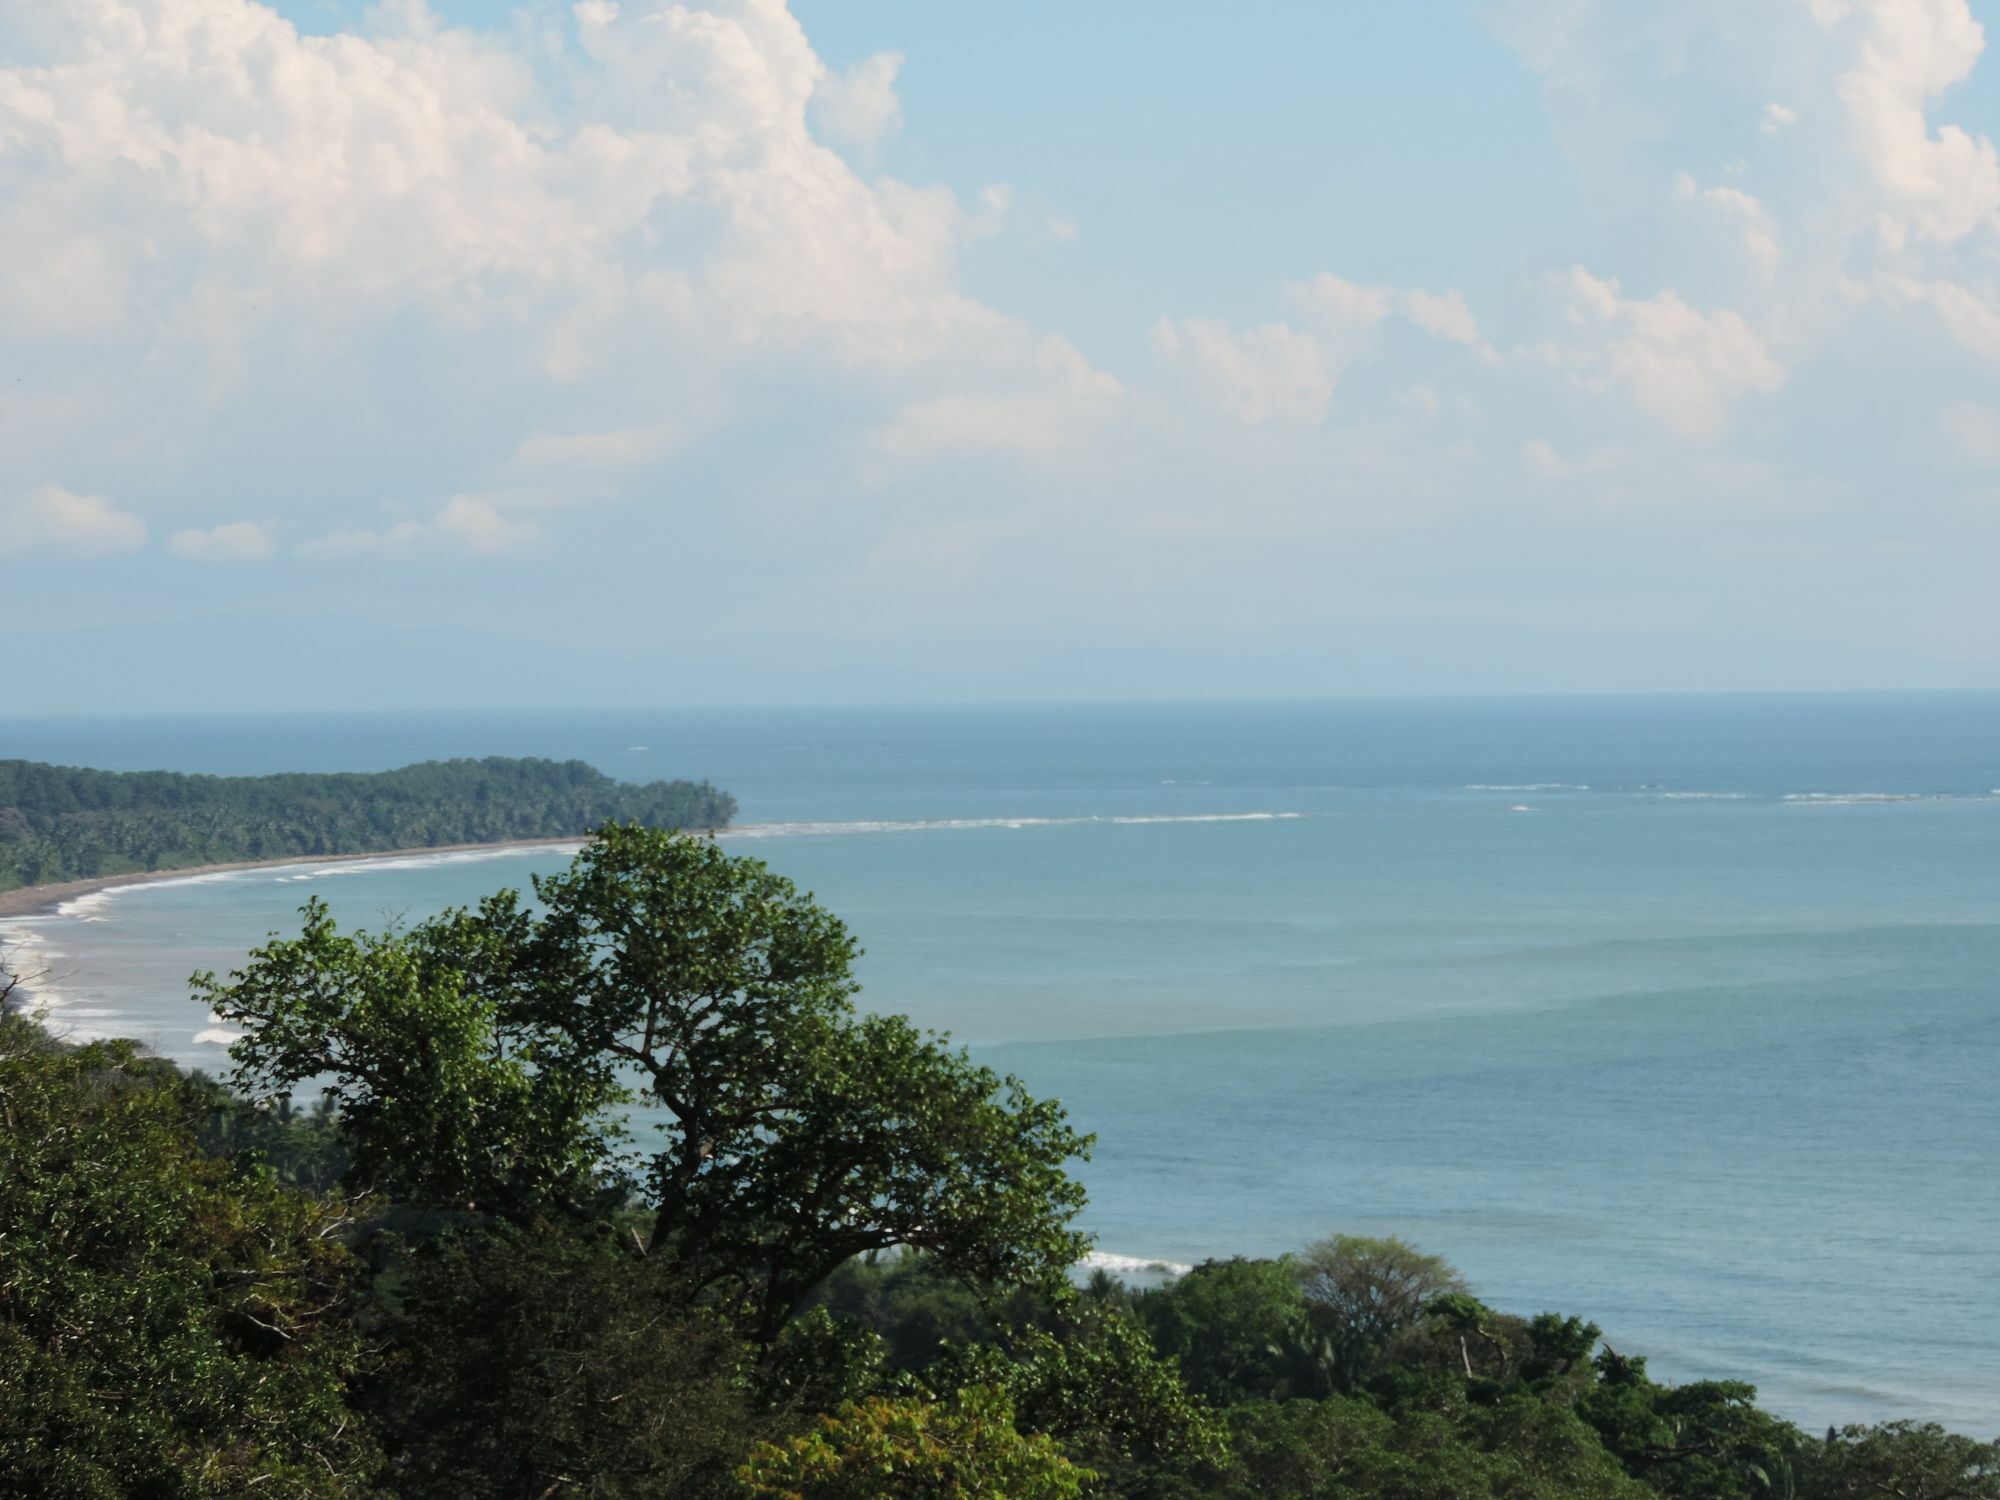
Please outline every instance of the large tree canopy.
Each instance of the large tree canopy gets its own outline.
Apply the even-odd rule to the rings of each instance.
[[[358,1183],[402,1200],[499,1216],[520,1224],[618,1215],[641,1206],[651,1222],[636,1242],[670,1264],[682,1289],[732,1301],[759,1337],[772,1337],[813,1288],[850,1256],[901,1244],[926,1250],[955,1272],[985,1281],[1057,1283],[1088,1245],[1070,1226],[1084,1199],[1064,1167],[1090,1143],[1068,1126],[1063,1112],[897,1017],[861,1016],[853,1007],[855,943],[840,922],[759,861],[727,855],[711,840],[627,825],[606,826],[566,872],[534,881],[534,907],[510,890],[397,935],[340,934],[322,905],[308,905],[302,935],[262,947],[226,982],[198,977],[197,998],[246,1032],[234,1049],[238,1083],[270,1096],[320,1078],[346,1115]]]

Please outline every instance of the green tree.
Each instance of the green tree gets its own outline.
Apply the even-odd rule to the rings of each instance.
[[[1421,1409],[1386,1411],[1359,1397],[1334,1397],[1322,1401],[1250,1404],[1229,1413],[1235,1458],[1231,1482],[1212,1492],[1221,1500],[1469,1500],[1645,1500],[1653,1493],[1627,1476],[1586,1426],[1565,1410],[1525,1397],[1488,1407],[1446,1400]]]
[[[377,1465],[373,1447],[343,1403],[348,1382],[361,1368],[361,1345],[350,1320],[356,1264],[342,1243],[343,1206],[283,1188],[263,1169],[214,1160],[199,1150],[191,1102],[171,1066],[141,1056],[129,1042],[63,1048],[22,1017],[0,1017],[0,1495],[52,1500],[88,1497],[336,1496],[363,1492]]]
[[[746,1348],[708,1318],[664,1316],[653,1263],[620,1253],[608,1232],[596,1228],[531,1235],[501,1225],[436,1236],[392,1263],[381,1295],[390,1308],[373,1330],[392,1354],[363,1391],[363,1405],[391,1456],[390,1484],[397,1493],[432,1500],[532,1500],[568,1493],[612,1500],[735,1495],[734,1473],[748,1444],[770,1430],[750,1409]]]
[[[1869,1426],[1852,1425],[1827,1435],[1826,1441],[1807,1445],[1801,1456],[1800,1496],[1805,1500],[1968,1500],[1996,1500],[2000,1495],[2000,1442],[1983,1442],[1948,1432],[1937,1424],[1901,1421]]]
[[[1644,1359],[1619,1355],[1607,1347],[1596,1359],[1600,1380],[1577,1404],[1577,1413],[1592,1425],[1633,1476],[1677,1500],[1783,1500],[1794,1488],[1794,1465],[1800,1442],[1798,1430],[1755,1406],[1755,1388],[1739,1381],[1699,1381],[1680,1386],[1660,1385],[1646,1375]]]
[[[1064,1167],[1089,1147],[1054,1102],[1040,1101],[900,1018],[856,1014],[853,940],[837,920],[758,861],[726,855],[712,841],[628,825],[606,826],[566,872],[534,881],[540,912],[509,891],[396,936],[340,935],[321,906],[309,905],[301,938],[269,943],[226,983],[201,975],[196,998],[246,1033],[233,1049],[239,1086],[276,1095],[321,1076],[339,1102],[359,1181],[397,1197],[532,1224],[605,1219],[636,1202],[649,1220],[637,1242],[686,1294],[726,1301],[758,1341],[770,1341],[824,1279],[851,1257],[899,1245],[919,1248],[967,1280],[1058,1288],[1088,1242],[1070,1226],[1084,1198]],[[624,1115],[644,1105],[659,1148],[637,1154]]]
[[[757,1447],[742,1471],[743,1486],[756,1500],[1075,1500],[1090,1475],[1069,1462],[1050,1438],[1018,1433],[1008,1401],[995,1391],[972,1386],[948,1401],[878,1397],[844,1406],[810,1434]]]
[[[1206,1262],[1161,1287],[1134,1294],[1133,1310],[1162,1354],[1176,1360],[1188,1387],[1208,1400],[1224,1404],[1250,1399],[1324,1394],[1324,1381],[1310,1350],[1312,1335],[1306,1323],[1306,1301],[1296,1269],[1289,1260],[1232,1259]]]
[[[1461,1277],[1443,1258],[1425,1253],[1397,1237],[1375,1238],[1342,1234],[1317,1241],[1298,1253],[1294,1261],[1311,1322],[1330,1340],[1337,1356],[1342,1384],[1351,1385],[1364,1374],[1377,1353],[1392,1337],[1415,1325],[1436,1299],[1468,1291]]]
[[[1097,1473],[1090,1493],[1155,1496],[1169,1479],[1201,1475],[1223,1462],[1224,1442],[1220,1425],[1184,1385],[1171,1361],[1160,1358],[1139,1324],[1122,1311],[1084,1304],[1054,1330],[1032,1327],[1012,1330],[1003,1343],[950,1350],[921,1378],[935,1392],[966,1384],[983,1385],[1006,1395],[1023,1428],[1058,1439],[1067,1455]]]

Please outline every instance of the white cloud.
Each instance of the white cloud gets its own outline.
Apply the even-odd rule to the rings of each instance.
[[[51,331],[71,338],[67,377],[102,429],[122,432],[134,505],[166,456],[199,468],[208,442],[269,427],[272,400],[359,426],[372,400],[469,451],[457,481],[474,490],[498,467],[634,471],[672,460],[678,412],[758,401],[781,363],[787,392],[895,410],[919,387],[928,398],[1013,396],[1038,377],[1042,335],[965,294],[957,284],[960,247],[984,235],[1054,236],[1067,227],[1057,214],[887,179],[866,181],[813,131],[870,142],[894,127],[897,56],[883,53],[832,79],[782,0],[577,5],[573,38],[509,27],[483,33],[446,25],[417,0],[371,8],[359,30],[307,37],[255,0],[95,0],[33,9],[31,61],[0,67],[0,338]],[[598,409],[624,414],[615,430],[559,429],[541,413]],[[422,370],[377,363],[389,344],[421,348]],[[10,458],[47,473],[64,455],[32,450]]]
[[[1776,102],[1770,102],[1765,105],[1760,120],[1760,130],[1767,134],[1774,134],[1787,129],[1798,122],[1799,116],[1795,110]]]
[[[119,508],[101,496],[74,492],[55,484],[45,484],[10,498],[0,498],[0,555],[16,555],[42,552],[83,556],[131,552],[145,544],[146,526],[139,517]]]
[[[1573,466],[1559,454],[1552,444],[1543,439],[1532,439],[1523,444],[1521,451],[1522,460],[1531,473],[1539,478],[1551,480],[1563,478],[1571,472]]]
[[[684,433],[679,423],[665,422],[645,426],[592,432],[560,433],[536,430],[521,440],[512,458],[515,465],[526,468],[578,468],[614,470],[636,468],[658,462],[682,444]]]
[[[450,499],[424,520],[405,520],[384,529],[350,528],[331,532],[298,548],[306,556],[337,557],[403,553],[437,546],[483,556],[533,548],[543,537],[538,523],[510,515],[494,497],[461,494]]]
[[[1536,437],[1523,443],[1520,450],[1521,463],[1534,478],[1546,482],[1566,481],[1583,476],[1613,472],[1619,465],[1619,455],[1609,451],[1596,451],[1579,458],[1572,458],[1563,454],[1548,440]]]
[[[1177,321],[1161,318],[1155,329],[1156,349],[1171,361],[1183,361],[1194,370],[1213,397],[1245,424],[1315,425],[1325,418],[1338,374],[1328,366],[1315,339],[1282,323],[1269,323],[1236,332],[1223,320],[1194,318]]]
[[[1848,29],[1856,39],[1855,63],[1836,80],[1836,91],[1847,112],[1854,152],[1885,196],[1882,229],[1893,246],[1913,237],[1949,243],[1961,239],[2000,213],[2000,160],[1991,141],[1951,124],[1932,130],[1926,112],[1932,101],[1968,77],[1984,49],[1985,37],[1966,0],[1867,0],[1849,10],[1825,10],[1821,25]]]
[[[1094,368],[1066,341],[1049,338],[1037,362],[1037,380],[1014,391],[948,394],[914,401],[896,412],[874,435],[875,453],[897,465],[923,463],[950,453],[1005,453],[1029,460],[1045,460],[1073,450],[1105,427],[1125,392],[1116,380]]]
[[[1287,301],[1321,337],[1344,346],[1352,346],[1387,319],[1394,307],[1395,295],[1390,288],[1363,286],[1328,273],[1321,273],[1287,286]]]
[[[1360,285],[1325,272],[1286,286],[1287,301],[1317,335],[1337,363],[1344,364],[1372,348],[1370,336],[1395,315],[1436,338],[1488,353],[1477,319],[1462,294],[1453,288],[1437,294],[1426,290]]]
[[[1436,339],[1467,346],[1489,360],[1494,357],[1461,293],[1362,285],[1326,272],[1285,286],[1285,298],[1303,327],[1277,321],[1238,331],[1216,319],[1161,319],[1155,330],[1155,348],[1163,357],[1199,371],[1211,396],[1247,425],[1314,426],[1325,420],[1337,384],[1346,369],[1376,353],[1381,329],[1397,316]]]
[[[1922,279],[1885,272],[1875,280],[1877,289],[1890,303],[1931,309],[1951,336],[1967,349],[1986,358],[2000,361],[2000,308],[1969,287],[1947,279]]]
[[[1705,212],[1739,244],[1744,255],[1759,277],[1767,282],[1774,278],[1783,258],[1772,217],[1757,198],[1742,190],[1730,187],[1702,188],[1690,174],[1683,173],[1676,179],[1675,198]]]
[[[1439,294],[1414,289],[1400,295],[1397,305],[1408,319],[1418,327],[1438,338],[1476,348],[1485,346],[1478,323],[1461,293],[1454,290]]]
[[[167,541],[172,554],[185,558],[204,560],[251,561],[267,559],[274,555],[276,547],[273,528],[267,523],[247,521],[221,524],[207,529],[190,529],[174,533]]]
[[[1977,466],[2000,468],[2000,409],[1969,402],[1955,402],[1947,408],[1940,419],[1940,429],[1946,441],[1961,459]]]
[[[833,142],[865,152],[875,151],[888,136],[899,129],[904,119],[894,85],[906,57],[900,52],[882,52],[859,61],[844,72],[827,71],[816,84],[811,99],[812,114],[823,135]]]
[[[1570,321],[1580,336],[1557,357],[1590,384],[1627,386],[1641,407],[1686,438],[1713,439],[1726,423],[1731,403],[1746,394],[1776,392],[1785,382],[1786,372],[1738,313],[1727,309],[1703,313],[1669,290],[1649,299],[1626,299],[1615,279],[1599,278],[1579,265],[1565,277]]]

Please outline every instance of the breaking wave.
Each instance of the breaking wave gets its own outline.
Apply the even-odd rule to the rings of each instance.
[[[1193,1268],[1189,1265],[1156,1258],[1146,1258],[1093,1250],[1082,1258],[1078,1265],[1087,1270],[1102,1270],[1113,1275],[1153,1274],[1176,1277],[1188,1274]]]

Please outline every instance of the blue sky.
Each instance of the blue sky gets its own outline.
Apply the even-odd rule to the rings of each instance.
[[[1442,0],[1429,6],[835,3],[336,4],[329,0],[0,0],[0,562],[7,564],[8,708],[21,711],[2000,686],[2000,112],[1980,7],[1961,0]]]

